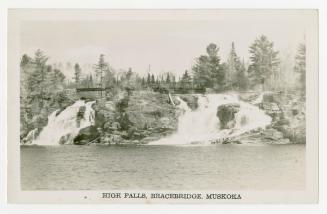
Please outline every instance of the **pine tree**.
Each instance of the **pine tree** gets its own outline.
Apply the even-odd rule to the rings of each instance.
[[[231,48],[226,65],[225,64],[226,76],[226,85],[227,85],[229,89],[239,89],[243,90],[247,89],[247,84],[248,84],[245,66],[243,61],[242,63],[236,52],[234,42],[232,42]]]
[[[34,65],[33,64],[33,59],[26,54],[25,53],[22,57],[20,65],[21,74],[20,83],[20,93],[21,99],[25,99],[27,96],[28,91],[27,90],[28,84],[28,80],[29,76],[33,70]]]
[[[28,127],[28,125],[31,119],[31,111],[30,98],[30,94],[28,89],[29,85],[29,79],[34,67],[33,60],[32,58],[25,54],[22,57],[20,65],[20,72],[21,76],[20,81],[20,115],[21,129],[22,127],[21,133],[23,133],[23,127]]]
[[[197,57],[196,63],[192,68],[194,76],[194,83],[202,87],[213,87],[217,89],[221,89],[222,88],[225,75],[220,65],[220,59],[218,55],[219,48],[218,48],[216,44],[212,43],[208,45],[206,50],[208,55],[201,55],[198,59]]]
[[[279,65],[278,53],[280,52],[274,50],[273,43],[274,42],[270,42],[266,36],[262,35],[257,39],[254,42],[250,47],[249,51],[251,55],[250,59],[251,61],[248,72],[250,77],[252,86],[258,85],[259,84],[263,84],[263,86],[267,86],[269,88],[274,88],[274,84],[276,79]]]
[[[103,87],[111,87],[116,84],[116,80],[114,71],[109,67],[111,66],[107,66],[107,67],[104,72],[103,83]]]
[[[48,66],[46,64],[48,58],[44,55],[42,51],[38,49],[35,53],[35,55],[33,61],[33,69],[32,73],[28,76],[27,81],[27,93],[29,94],[30,98],[34,100],[38,100],[39,107],[42,108],[44,104],[45,96],[47,90],[49,86],[47,83]]]
[[[234,42],[232,42],[231,49],[231,50],[229,54],[227,62],[226,81],[226,85],[231,89],[237,85],[238,85],[238,81],[237,76],[239,72],[241,67],[241,63],[239,58],[236,53],[235,48]]]
[[[167,73],[166,80],[166,84],[170,84],[171,80],[170,82],[170,77],[169,73]]]
[[[184,88],[189,88],[192,81],[191,77],[189,76],[191,75],[189,75],[187,70],[185,70],[184,75],[183,73],[182,77],[180,81],[181,83],[181,87]]]
[[[81,68],[79,64],[77,62],[74,67],[75,72],[74,75],[75,83],[76,87],[78,87],[80,83],[81,72]]]
[[[129,81],[133,74],[132,69],[133,68],[129,68],[127,73],[126,76],[127,81]]]
[[[298,49],[297,54],[295,58],[295,62],[294,71],[299,74],[299,78],[300,88],[303,90],[305,90],[306,86],[306,47],[304,43],[300,43]]]
[[[155,78],[153,74],[151,76],[151,84],[155,84]]]
[[[149,72],[147,76],[147,81],[146,82],[148,87],[151,83],[151,76]]]
[[[105,62],[104,55],[105,54],[101,54],[99,58],[99,59],[98,63],[94,65],[96,74],[96,77],[98,81],[98,86],[102,88],[103,86],[104,88],[104,76],[106,71],[109,71],[109,67],[107,62]]]
[[[248,79],[246,74],[246,70],[244,62],[244,60],[240,65],[236,74],[236,78],[235,85],[239,90],[244,90],[248,89]]]
[[[90,73],[89,80],[89,87],[93,87],[93,77]]]

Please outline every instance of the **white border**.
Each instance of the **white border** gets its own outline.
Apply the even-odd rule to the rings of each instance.
[[[313,203],[318,201],[318,160],[317,156],[318,152],[318,86],[318,14],[316,10],[98,10],[86,10],[62,9],[58,10],[44,9],[40,10],[34,9],[13,9],[9,11],[8,22],[8,81],[11,85],[8,85],[8,106],[10,106],[10,111],[8,111],[8,142],[13,142],[8,144],[8,198],[10,202],[29,203],[122,203],[191,203]],[[228,191],[228,193],[241,193],[243,200],[134,200],[111,200],[101,198],[102,192],[106,192],[109,190],[95,191],[21,191],[20,186],[20,161],[19,132],[19,87],[19,67],[20,53],[19,49],[20,41],[20,27],[23,22],[27,20],[95,20],[138,19],[152,20],[155,19],[185,19],[189,20],[200,19],[216,19],[222,16],[231,17],[239,16],[241,17],[249,15],[254,16],[264,14],[276,16],[294,14],[301,15],[301,21],[306,29],[307,65],[307,87],[306,120],[307,124],[306,131],[307,138],[306,149],[306,185],[304,190],[294,191]],[[202,193],[218,193],[213,191],[202,191]],[[195,188],[194,192],[199,192]],[[175,191],[181,193],[184,191]]]
[[[184,213],[201,213],[217,211],[233,213],[294,213],[326,213],[327,203],[327,189],[326,182],[327,178],[326,169],[327,155],[321,155],[319,156],[320,164],[320,205],[281,205],[277,206],[271,205],[261,205],[235,206],[231,205],[221,206],[209,206],[205,205],[195,206],[137,206],[133,205],[127,206],[123,205],[109,206],[77,206],[73,205],[65,206],[12,205],[5,205],[6,201],[6,145],[7,140],[6,135],[7,90],[6,55],[6,46],[7,32],[6,27],[7,11],[8,7],[15,8],[85,8],[146,8],[247,8],[316,8],[320,10],[320,25],[319,29],[320,41],[320,71],[327,71],[326,60],[327,56],[326,52],[327,24],[326,26],[327,12],[326,1],[322,0],[299,0],[295,1],[287,0],[262,1],[252,0],[245,1],[241,0],[218,1],[204,0],[199,1],[195,0],[172,1],[167,0],[155,3],[150,0],[140,0],[135,3],[129,3],[132,1],[115,0],[107,1],[97,0],[93,0],[89,2],[81,1],[55,0],[57,1],[37,0],[24,1],[14,0],[6,0],[1,2],[1,6],[0,15],[1,19],[0,44],[1,50],[0,73],[1,103],[0,107],[1,129],[1,152],[0,156],[1,162],[1,176],[0,213],[29,213],[31,210],[34,213],[61,213],[78,211],[80,213],[86,213],[110,210],[114,212],[118,211],[126,213],[136,213],[140,211],[143,213],[164,213],[169,212]],[[319,106],[321,110],[319,124],[321,128],[320,137],[320,142],[327,142],[327,132],[324,131],[327,126],[326,122],[327,114],[323,109],[327,109],[327,100],[321,95]],[[322,93],[327,90],[327,83],[326,72],[321,72],[319,81],[320,83],[319,88]],[[320,143],[320,154],[327,152],[327,147],[325,143]]]

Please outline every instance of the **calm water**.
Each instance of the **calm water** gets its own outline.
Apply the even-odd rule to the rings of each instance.
[[[305,185],[305,145],[262,145],[258,146],[238,145],[188,146],[132,146],[21,146],[21,182],[23,190],[97,190],[142,189],[195,190],[204,190],[208,189],[215,190],[254,190],[303,189]]]

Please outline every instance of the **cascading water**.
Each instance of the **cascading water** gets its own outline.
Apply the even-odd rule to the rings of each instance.
[[[176,133],[166,138],[149,143],[153,145],[179,145],[196,144],[210,144],[211,141],[237,136],[251,130],[259,128],[264,128],[271,123],[271,117],[265,114],[263,110],[260,109],[256,106],[239,100],[238,95],[210,94],[205,95],[198,95],[198,101],[199,105],[198,110],[192,111],[185,102],[178,97],[177,98],[180,102],[179,106],[184,112],[179,119],[178,129]],[[236,103],[240,105],[240,109],[235,116],[236,123],[234,128],[220,130],[220,124],[217,116],[217,108],[222,104]]]
[[[34,141],[36,137],[35,137],[38,130],[38,128],[34,128],[36,129],[31,130],[26,136],[23,140],[24,145],[25,144],[30,144],[34,142],[32,141]]]
[[[48,123],[46,127],[44,127],[40,134],[33,142],[33,144],[44,145],[58,145],[62,139],[65,144],[72,143],[73,139],[77,136],[80,130],[86,127],[93,125],[95,116],[94,110],[92,109],[92,105],[96,101],[86,102],[82,100],[78,100],[72,105],[68,107],[58,114],[59,110],[57,110],[50,114],[48,118]],[[85,106],[85,111],[83,116],[78,122],[78,114],[82,106]]]

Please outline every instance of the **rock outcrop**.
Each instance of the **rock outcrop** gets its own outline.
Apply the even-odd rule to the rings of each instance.
[[[263,102],[259,104],[260,108],[264,110],[266,114],[272,117],[273,121],[277,121],[281,119],[282,119],[283,115],[283,111],[282,110],[277,103],[273,102]]]
[[[236,122],[235,119],[235,114],[239,111],[240,105],[236,103],[231,103],[233,104],[227,104],[221,105],[218,107],[217,114],[218,119],[219,117],[220,124],[220,128],[223,129],[230,129],[234,127]]]
[[[237,139],[243,142],[258,142],[275,144],[298,143],[306,143],[306,133],[305,110],[305,97],[297,92],[270,92],[264,94],[262,98],[262,102],[258,104],[260,108],[273,118],[272,123],[267,129],[263,130],[256,130],[252,133],[246,133],[241,136],[237,137]]]
[[[29,132],[37,128],[39,133],[47,124],[48,122],[48,116],[53,112],[58,109],[60,110],[56,114],[60,114],[66,107],[71,105],[78,99],[76,93],[74,89],[67,89],[57,93],[55,95],[43,100],[43,105],[40,105],[40,100],[32,100],[27,103],[21,103],[21,107],[26,109],[21,109],[20,126],[20,135],[21,143],[24,144],[24,138],[26,138]]]
[[[180,99],[181,99],[186,102],[190,109],[195,110],[198,108],[198,96],[189,94],[182,94],[184,95],[179,95]]]
[[[93,142],[99,138],[99,135],[100,133],[97,128],[98,127],[92,126],[88,127],[87,127],[80,130],[78,136],[76,136],[73,143],[77,145],[81,145],[90,144],[88,143]]]
[[[241,135],[233,137],[224,142],[230,143],[231,142],[250,143],[275,144],[304,143],[306,143],[306,133],[305,110],[305,96],[301,93],[297,91],[290,91],[288,92],[266,92],[262,95],[262,99],[260,102],[256,102],[256,105],[272,117],[272,123],[265,129],[252,130]],[[240,94],[240,99],[243,101],[252,103],[256,100],[260,100],[261,93],[248,92]]]
[[[146,143],[158,139],[174,132],[177,130],[179,112],[176,107],[171,104],[169,98],[166,94],[146,90],[144,91],[135,91],[131,93],[124,92],[122,91],[114,96],[103,99],[98,99],[96,103],[93,106],[95,113],[95,125],[93,130],[83,129],[76,139],[76,142],[81,142],[85,139],[91,140],[95,138],[99,138],[99,143],[106,144],[131,144]]]
[[[263,102],[268,101],[272,103],[276,103],[278,105],[280,113],[276,114],[279,115],[273,119],[272,127],[282,133],[284,137],[288,139],[294,143],[306,143],[306,135],[305,102],[305,97],[302,95],[294,92],[292,93],[275,93],[269,94],[263,97]]]

